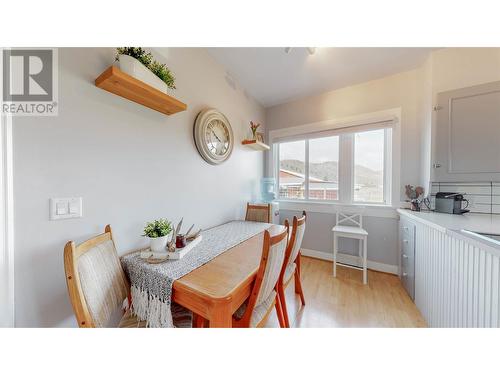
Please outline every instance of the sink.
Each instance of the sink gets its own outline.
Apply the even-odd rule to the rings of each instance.
[[[500,245],[500,235],[498,234],[484,233],[467,230],[463,229],[460,231],[471,236],[482,239],[491,243],[493,243],[497,245]]]

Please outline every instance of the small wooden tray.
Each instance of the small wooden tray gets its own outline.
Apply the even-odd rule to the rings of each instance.
[[[141,258],[146,260],[147,263],[154,264],[162,263],[169,260],[177,260],[181,259],[197,245],[201,242],[202,235],[200,235],[192,240],[188,242],[184,248],[178,249],[174,252],[153,252],[149,249],[141,251],[140,256]]]

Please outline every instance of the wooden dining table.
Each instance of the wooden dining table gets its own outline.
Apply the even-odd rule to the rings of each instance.
[[[245,302],[250,295],[260,262],[262,252],[264,232],[263,231],[228,250],[197,269],[174,281],[173,286],[172,300],[190,310],[195,314],[204,318],[208,323],[209,327],[232,327],[232,314]],[[281,225],[272,225],[268,230],[272,236],[280,233],[286,228]]]

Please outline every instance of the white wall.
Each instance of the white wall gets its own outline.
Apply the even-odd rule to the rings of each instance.
[[[188,111],[171,116],[167,116],[94,87],[94,79],[114,61],[114,49],[65,49],[59,49],[59,115],[55,117],[15,117],[13,125],[14,146],[16,326],[74,326],[75,322],[68,298],[63,270],[63,247],[67,240],[81,241],[102,231],[107,223],[111,223],[120,253],[148,244],[141,235],[144,222],[161,216],[177,222],[182,216],[186,225],[193,223],[202,228],[243,217],[245,201],[256,197],[263,170],[263,153],[244,150],[240,143],[246,135],[249,120],[264,122],[264,109],[239,88],[233,89],[228,83],[224,70],[202,49],[162,49],[155,52],[172,69],[177,78],[177,97],[188,105]],[[232,125],[236,140],[233,154],[227,162],[219,166],[210,166],[200,157],[195,147],[192,134],[195,115],[204,107],[215,107],[225,113]],[[72,197],[83,196],[83,218],[59,221],[48,221],[48,203],[50,197]]]

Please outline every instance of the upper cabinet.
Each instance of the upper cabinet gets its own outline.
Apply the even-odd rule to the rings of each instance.
[[[500,179],[500,82],[494,82],[441,93],[437,95],[436,120],[433,165],[433,180],[462,182],[473,181],[494,181]]]

